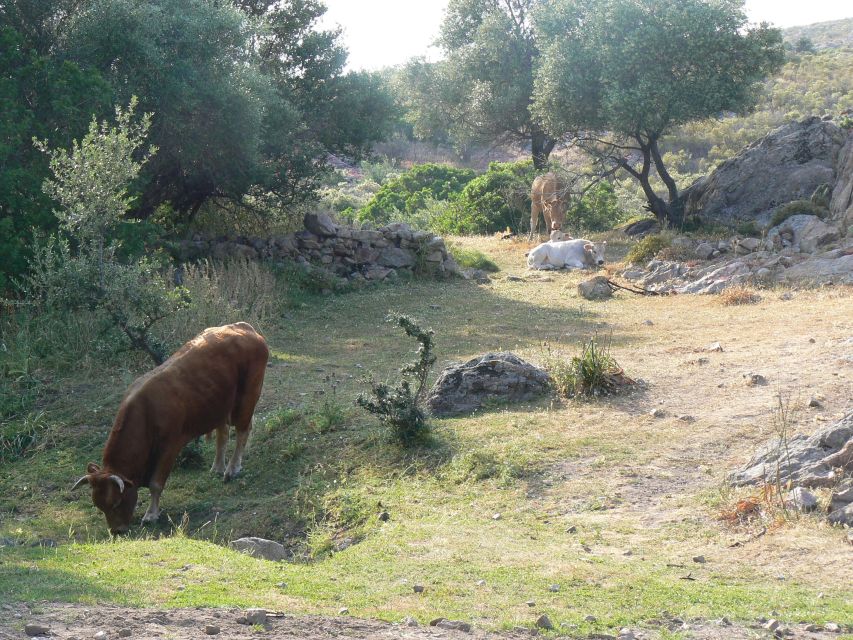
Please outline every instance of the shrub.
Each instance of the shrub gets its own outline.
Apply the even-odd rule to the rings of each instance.
[[[423,207],[429,198],[446,200],[459,194],[465,185],[475,177],[472,169],[458,169],[447,165],[431,164],[416,165],[407,172],[385,183],[373,197],[356,215],[359,220],[383,224],[391,221],[392,217],[404,217],[415,212]]]
[[[574,397],[583,396],[590,397],[603,395],[615,392],[626,385],[634,382],[625,375],[623,370],[609,352],[609,344],[599,345],[594,337],[583,344],[581,355],[573,357],[568,362],[564,357],[550,355],[546,360],[545,367],[552,379],[552,383],[559,394],[565,397]]]
[[[395,387],[382,383],[372,385],[371,396],[359,395],[356,401],[357,405],[378,416],[381,422],[391,428],[392,437],[404,446],[409,446],[424,439],[429,429],[424,412],[421,407],[426,388],[426,379],[436,359],[433,353],[433,331],[421,329],[412,319],[402,315],[390,319],[402,328],[407,335],[416,339],[419,344],[416,361],[401,368],[402,381]],[[416,385],[414,393],[410,380]]]
[[[624,221],[626,215],[619,203],[613,186],[608,182],[599,182],[591,188],[578,200],[571,201],[566,212],[566,220],[564,228],[580,231],[603,231],[611,229]]]
[[[761,300],[761,296],[754,290],[745,286],[733,286],[725,289],[719,294],[719,299],[722,304],[728,306],[736,305],[755,304]]]
[[[671,246],[671,237],[661,234],[652,234],[645,237],[632,247],[626,256],[626,261],[636,264],[643,264],[654,258],[659,252],[666,248]]]
[[[792,216],[801,214],[818,216],[820,218],[826,218],[829,213],[829,209],[810,200],[796,200],[788,203],[777,209],[772,218],[770,227],[774,227],[779,225]]]
[[[750,220],[742,222],[737,226],[736,231],[740,234],[744,236],[750,237],[754,237],[759,236],[761,232],[757,225],[754,221]]]
[[[529,218],[530,206],[530,187],[536,174],[531,160],[512,163],[490,162],[487,172],[473,179],[465,186],[456,202],[459,214],[455,220],[455,225],[437,229],[438,232],[460,234],[486,234],[510,228],[518,232],[524,221]]]

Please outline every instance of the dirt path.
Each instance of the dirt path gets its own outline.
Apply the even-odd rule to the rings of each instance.
[[[43,637],[64,639],[167,638],[171,640],[190,640],[211,637],[219,637],[231,640],[267,639],[338,640],[374,639],[378,640],[465,639],[518,640],[538,635],[536,630],[519,628],[513,631],[491,633],[475,628],[466,631],[425,626],[414,626],[346,617],[295,616],[269,612],[266,625],[241,623],[237,620],[246,615],[246,611],[234,608],[224,609],[184,609],[162,610],[63,604],[0,606],[0,640],[17,640],[27,637],[22,628],[28,624],[41,624],[49,630]],[[774,636],[757,623],[752,627],[735,626],[723,621],[696,621],[684,623],[678,620],[650,621],[652,628],[630,630],[636,640],[652,640],[680,630],[696,640],[744,640]],[[838,633],[824,630],[808,631],[805,624],[787,627],[788,633],[778,636],[794,639],[827,640],[840,637]],[[596,638],[600,640],[616,639],[615,635],[593,634],[589,636],[561,636]]]

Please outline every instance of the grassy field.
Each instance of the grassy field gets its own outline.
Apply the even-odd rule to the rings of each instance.
[[[157,528],[134,527],[130,536],[112,541],[87,492],[68,492],[90,459],[97,462],[122,392],[142,368],[104,367],[52,376],[35,407],[15,421],[30,420],[38,437],[31,451],[0,469],[0,601],[51,601],[169,607],[251,605],[290,612],[333,614],[345,605],[352,615],[388,619],[462,618],[488,630],[530,625],[543,612],[563,630],[583,634],[639,625],[662,615],[747,622],[774,613],[784,621],[853,623],[853,548],[818,516],[801,516],[778,508],[770,495],[762,518],[733,524],[721,517],[749,492],[728,489],[724,477],[780,428],[774,412],[779,396],[791,410],[786,429],[807,432],[849,411],[853,371],[853,291],[835,288],[793,292],[792,300],[766,289],[755,304],[725,306],[716,296],[644,298],[623,293],[604,303],[584,302],[574,291],[582,273],[527,273],[522,243],[483,238],[456,240],[463,247],[483,251],[502,268],[490,283],[418,281],[339,295],[308,297],[261,324],[273,354],[241,478],[227,485],[210,473],[212,442],[173,472],[160,504],[166,513]],[[492,408],[464,418],[433,420],[432,438],[425,446],[407,452],[389,442],[376,420],[354,407],[354,398],[369,387],[365,377],[393,378],[416,346],[384,319],[390,313],[407,313],[435,331],[439,366],[495,350],[510,350],[538,364],[555,355],[575,356],[589,336],[607,338],[620,365],[642,384],[626,395],[579,403],[550,397],[526,405]],[[227,541],[247,534],[281,540],[294,551],[294,561],[274,564],[229,551]],[[762,373],[769,383],[749,388],[742,381],[747,372]],[[723,352],[707,352],[704,347],[719,340]],[[806,408],[809,397],[820,398],[820,408]],[[143,491],[138,516],[148,500]]]

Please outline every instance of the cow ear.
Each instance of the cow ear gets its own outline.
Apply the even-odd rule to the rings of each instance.
[[[591,243],[586,243],[584,246],[584,250],[586,251],[590,251],[594,250],[595,246]]]
[[[89,474],[96,473],[100,471],[100,466],[93,462],[89,462],[87,466],[87,471]]]

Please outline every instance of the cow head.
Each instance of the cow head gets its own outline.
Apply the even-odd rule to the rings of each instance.
[[[606,241],[596,244],[589,242],[584,245],[584,250],[587,264],[598,266],[602,266],[605,264],[605,260],[604,256],[607,242]]]
[[[133,482],[117,474],[104,471],[95,463],[90,463],[87,467],[87,474],[80,478],[72,487],[72,491],[76,489],[83,484],[89,484],[92,491],[92,500],[95,506],[103,512],[106,518],[110,532],[114,535],[126,533],[130,526],[138,497],[137,489]]]

